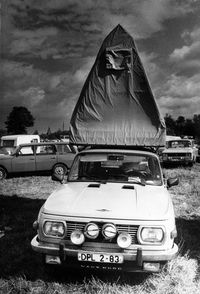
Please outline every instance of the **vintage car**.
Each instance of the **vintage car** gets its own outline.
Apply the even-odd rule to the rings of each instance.
[[[13,153],[8,155],[0,156],[0,180],[5,179],[8,175],[12,175],[25,173],[26,174],[30,173],[49,172],[66,173],[70,166],[74,158],[76,152],[74,148],[65,143],[53,142],[47,142],[43,143],[31,143],[23,144],[19,145]]]
[[[198,153],[198,149],[192,139],[179,139],[175,140],[172,140],[168,141],[167,146],[168,147],[164,149],[162,153],[162,160],[163,166],[165,166],[171,164],[183,164],[192,166],[196,161],[197,159]]]
[[[104,148],[99,149],[87,148],[76,155],[65,183],[63,175],[53,175],[52,178],[61,182],[60,188],[52,193],[41,208],[37,219],[33,225],[38,232],[31,242],[33,250],[43,254],[47,267],[62,266],[95,269],[154,272],[160,271],[162,265],[176,256],[178,248],[174,241],[177,234],[173,207],[168,188],[179,183],[177,178],[167,179],[163,178],[158,156],[154,153],[144,150],[140,150]]]

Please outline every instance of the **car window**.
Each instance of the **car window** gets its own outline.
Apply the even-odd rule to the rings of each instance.
[[[39,155],[43,155],[54,154],[56,153],[56,149],[54,145],[40,145],[42,146],[38,145],[40,146],[35,146],[36,148],[36,154]]]
[[[68,179],[70,181],[82,180],[83,181],[97,181],[102,180],[114,182],[138,182],[147,184],[152,185],[161,185],[162,181],[161,170],[157,158],[153,156],[136,154],[102,154],[94,153],[92,154],[78,155],[71,169]]]
[[[180,148],[191,147],[191,142],[186,140],[175,140],[177,141],[172,141],[168,143],[170,148]]]
[[[20,156],[33,155],[34,155],[34,147],[33,146],[29,147],[31,146],[24,146],[23,148],[22,146],[18,152],[19,157]]]
[[[57,152],[60,153],[67,153],[71,152],[67,144],[59,144],[57,145],[56,146]]]
[[[14,147],[14,145],[15,141],[13,140],[3,140],[2,142],[2,146],[5,147]]]

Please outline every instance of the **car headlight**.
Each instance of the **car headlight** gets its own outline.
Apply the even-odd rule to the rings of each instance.
[[[87,237],[91,239],[96,239],[98,237],[99,233],[99,227],[94,223],[88,223],[85,228],[84,231],[84,232],[86,236]]]
[[[62,238],[64,236],[65,232],[65,226],[63,222],[51,221],[45,221],[44,225],[43,226],[43,230],[45,235],[47,236],[58,237]]]
[[[105,224],[102,228],[102,232],[103,236],[107,239],[112,239],[116,236],[117,232],[117,230],[114,224]]]
[[[131,245],[132,241],[131,235],[127,233],[123,232],[122,234],[121,232],[117,238],[117,243],[119,247],[124,249],[129,247]]]
[[[152,227],[143,227],[140,231],[140,239],[142,243],[161,243],[163,240],[164,236],[164,232],[162,228]]]
[[[167,160],[168,159],[168,155],[166,154],[162,154],[163,160]]]
[[[74,230],[71,234],[70,238],[72,243],[76,245],[80,245],[84,243],[85,239],[85,237],[83,233],[79,230]]]

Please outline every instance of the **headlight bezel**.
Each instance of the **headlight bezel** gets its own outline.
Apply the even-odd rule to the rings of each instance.
[[[82,245],[85,241],[85,237],[84,233],[80,230],[78,229],[76,229],[72,231],[70,235],[70,240],[73,244],[78,246]],[[72,236],[76,234],[79,234],[82,238],[80,242],[80,237],[78,240],[78,238],[76,239]]]
[[[129,248],[132,244],[132,235],[131,237],[130,233],[126,232],[121,232],[120,234],[119,232],[117,239],[117,243],[120,248],[125,249]],[[123,240],[121,239],[126,238],[126,240],[123,244]]]
[[[139,244],[146,245],[161,245],[165,242],[166,236],[166,230],[164,226],[156,226],[152,225],[151,227],[151,225],[147,226],[143,225],[145,226],[140,226],[137,233],[137,237]],[[142,232],[144,229],[155,230],[162,230],[162,237],[160,241],[155,241],[157,240],[153,241],[147,240],[145,241],[142,237]]]
[[[94,239],[98,238],[99,234],[100,234],[100,230],[99,226],[95,223],[94,222],[91,222],[87,223],[84,229],[84,234],[86,238],[94,240]],[[88,228],[90,227],[88,226],[95,226],[96,228],[97,234],[96,234],[93,236],[88,233],[89,232]]]
[[[115,238],[116,237],[118,232],[117,229],[116,225],[115,225],[112,223],[105,223],[102,228],[102,233],[103,237],[107,240],[111,240]],[[113,235],[114,236],[110,236],[106,235],[106,230],[109,226],[110,227],[114,229],[115,231]]]
[[[66,222],[65,222],[61,220],[57,220],[45,219],[42,224],[42,231],[45,237],[51,238],[62,239],[65,237],[67,228]],[[45,229],[45,225],[48,223],[51,223],[52,225],[55,224],[61,224],[63,227],[63,234],[60,235],[56,234],[50,234],[49,232],[49,235]]]

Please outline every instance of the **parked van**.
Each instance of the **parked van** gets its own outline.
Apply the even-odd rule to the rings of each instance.
[[[22,135],[10,135],[2,136],[1,139],[1,147],[4,147],[8,152],[10,155],[15,149],[15,148],[21,144],[32,143],[39,143],[40,141],[40,136],[38,135],[28,135],[24,134]]]

